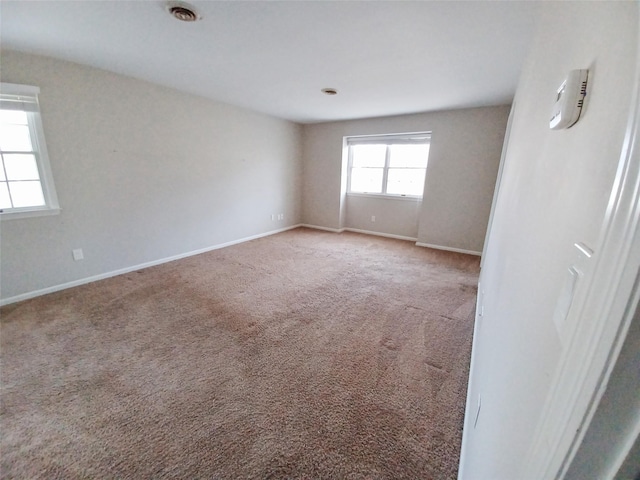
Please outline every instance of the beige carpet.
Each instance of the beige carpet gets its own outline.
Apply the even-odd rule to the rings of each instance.
[[[299,229],[3,307],[1,333],[2,378],[1,443],[2,478],[342,478],[455,479],[459,455],[478,268],[478,258],[416,247],[412,243],[355,234],[335,234]]]

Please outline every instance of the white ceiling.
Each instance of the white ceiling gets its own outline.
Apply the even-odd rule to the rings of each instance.
[[[536,7],[535,2],[458,1],[190,1],[204,18],[196,23],[179,22],[166,12],[164,1],[23,1],[3,0],[0,7],[2,47],[41,54],[97,67],[298,122],[306,123],[511,103],[532,33]],[[337,88],[340,94],[330,97],[319,92],[324,87]]]

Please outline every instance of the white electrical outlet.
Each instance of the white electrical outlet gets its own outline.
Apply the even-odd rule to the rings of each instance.
[[[84,258],[82,249],[75,249],[73,250],[72,251],[73,259],[76,261],[83,260]]]
[[[275,214],[271,214],[271,220],[274,221],[275,221],[276,217],[276,216]]]
[[[372,215],[371,218],[371,222],[375,222],[376,220],[376,219],[375,215]]]
[[[284,214],[282,213],[281,212],[278,216],[278,220],[283,220],[284,218]]]

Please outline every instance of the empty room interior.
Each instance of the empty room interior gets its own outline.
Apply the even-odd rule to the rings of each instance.
[[[507,480],[520,479],[640,479],[640,99],[639,3],[635,1],[160,1],[2,1],[0,5],[0,286],[1,474],[3,478],[319,478]]]

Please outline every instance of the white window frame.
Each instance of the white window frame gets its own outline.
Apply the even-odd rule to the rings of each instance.
[[[0,83],[0,108],[24,111],[27,115],[28,125],[44,198],[46,204],[41,206],[0,209],[0,220],[6,220],[59,214],[60,210],[47,150],[38,100],[40,89],[36,86],[6,83]]]
[[[392,194],[386,192],[390,159],[390,146],[394,144],[431,144],[431,132],[417,132],[413,133],[378,135],[356,136],[344,137],[348,151],[347,180],[347,195],[352,196],[380,197],[393,199],[418,201],[422,199],[423,195]],[[351,177],[353,158],[353,153],[352,146],[365,144],[386,144],[385,164],[383,169],[382,188],[382,192],[351,192]],[[425,167],[425,183],[426,181],[426,172],[428,165],[428,158]]]

